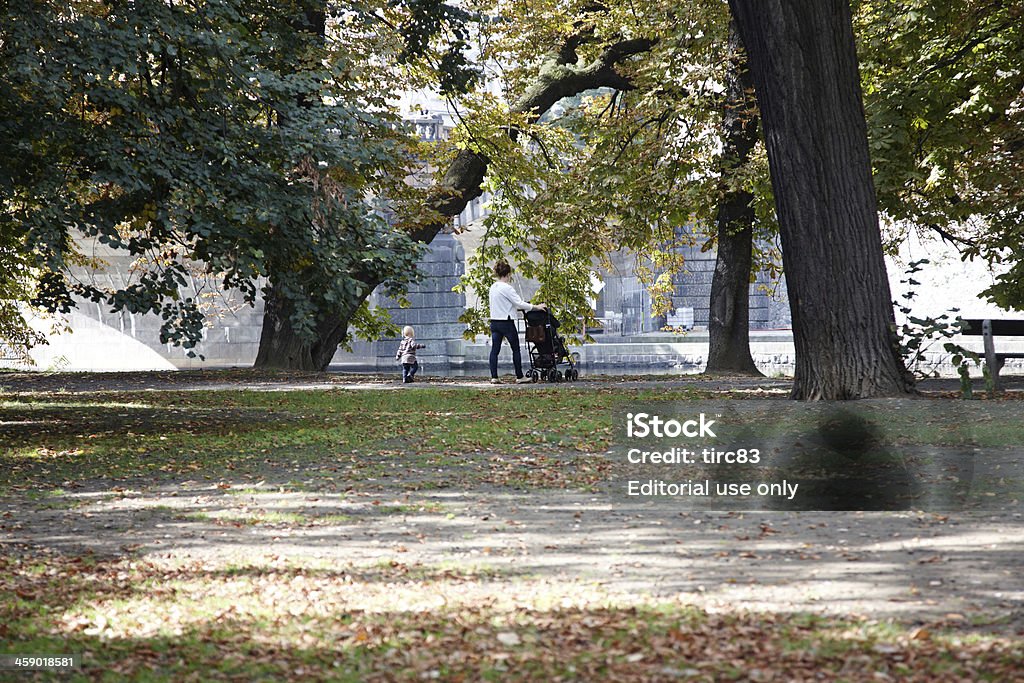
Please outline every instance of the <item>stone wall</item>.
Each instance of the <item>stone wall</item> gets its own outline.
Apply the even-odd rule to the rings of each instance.
[[[53,363],[65,369],[176,368],[251,366],[257,354],[262,322],[262,300],[253,307],[242,304],[237,294],[226,293],[197,273],[189,295],[199,296],[210,315],[204,339],[195,351],[205,358],[189,358],[186,350],[159,342],[160,316],[110,312],[106,307],[84,301],[73,316],[72,325],[88,333],[53,336],[51,346],[40,352],[43,370]],[[464,247],[450,234],[440,234],[428,248],[420,265],[422,279],[408,292],[409,308],[401,308],[395,301],[376,293],[370,301],[388,309],[398,326],[413,325],[418,341],[427,346],[418,354],[424,372],[442,374],[474,363],[474,351],[463,350],[462,336],[466,326],[457,320],[466,307],[465,295],[451,291],[465,270]],[[600,308],[617,315],[618,325],[596,336],[601,343],[635,341],[637,335],[649,335],[659,329],[659,321],[650,317],[650,298],[632,275],[631,256],[622,253],[615,271],[608,274]],[[707,326],[714,253],[701,253],[696,246],[686,251],[687,271],[676,278],[674,301],[678,307],[692,307],[697,330]],[[400,339],[396,337],[369,342],[355,341],[351,351],[338,351],[332,363],[334,368],[385,371],[397,370],[393,355]],[[784,297],[767,295],[760,281],[751,285],[751,331],[789,328],[789,312]],[[102,271],[77,273],[80,278],[102,285],[123,286],[132,282],[132,259],[98,245],[89,245],[85,252],[107,263]],[[623,350],[595,355],[593,361],[661,364],[664,360],[647,359],[642,351],[623,359]],[[522,294],[528,298],[533,290],[524,282]],[[87,317],[97,324],[84,325]],[[677,357],[672,362],[678,364],[685,360]],[[776,289],[784,295],[784,286]]]
[[[685,271],[674,279],[675,289],[672,302],[676,308],[693,308],[694,327],[705,330],[709,323],[711,287],[716,261],[714,251],[701,252],[699,245],[681,248],[686,264]],[[755,282],[750,284],[749,307],[749,326],[752,331],[791,328],[791,321],[784,282],[773,283],[764,273],[759,273]]]
[[[388,308],[392,319],[400,328],[409,325],[414,328],[417,342],[427,346],[417,353],[422,372],[447,372],[450,367],[450,358],[447,347],[450,340],[461,339],[467,325],[457,321],[467,305],[464,294],[451,291],[465,271],[465,259],[462,247],[451,234],[443,233],[438,235],[429,246],[419,266],[422,277],[409,291],[407,298],[411,306],[402,309],[397,301],[375,293],[371,303]],[[393,337],[372,342],[354,342],[352,352],[339,351],[332,364],[336,366],[363,369],[391,370],[397,368],[394,355],[401,338]]]
[[[189,357],[188,350],[160,342],[159,333],[163,321],[158,314],[136,314],[125,311],[112,312],[108,306],[88,301],[81,301],[71,321],[72,330],[82,327],[82,317],[89,317],[100,326],[88,326],[89,335],[63,335],[51,340],[51,348],[46,353],[52,356],[56,347],[63,347],[59,356],[65,359],[68,369],[95,369],[106,348],[117,348],[128,355],[121,361],[126,368],[152,364],[152,356],[141,348],[149,349],[177,368],[188,368],[251,365],[257,354],[262,323],[263,304],[259,299],[254,307],[244,303],[238,292],[224,292],[215,279],[206,277],[198,266],[183,296],[198,298],[207,318],[202,341],[194,350],[198,357]],[[102,264],[99,269],[75,268],[74,276],[80,280],[101,287],[123,288],[135,280],[135,258],[120,251],[111,249],[94,240],[79,240],[79,246],[84,253]],[[131,338],[139,347],[121,344],[121,337]],[[117,363],[103,362],[104,369]]]

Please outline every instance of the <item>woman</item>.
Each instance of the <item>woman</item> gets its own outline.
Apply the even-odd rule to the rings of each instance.
[[[532,381],[523,374],[518,332],[516,325],[517,311],[546,310],[546,304],[533,305],[523,300],[510,283],[512,269],[508,263],[502,260],[495,263],[494,272],[497,279],[492,285],[489,292],[490,314],[491,348],[489,359],[491,384],[499,384],[498,373],[498,359],[503,339],[507,340],[512,352],[513,364],[518,384]]]

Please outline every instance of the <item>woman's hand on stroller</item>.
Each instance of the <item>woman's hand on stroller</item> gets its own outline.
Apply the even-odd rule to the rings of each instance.
[[[545,303],[541,303],[539,304],[535,304],[535,308],[539,309],[540,310],[547,310],[547,304]]]

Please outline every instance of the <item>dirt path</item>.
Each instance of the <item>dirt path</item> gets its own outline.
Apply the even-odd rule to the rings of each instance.
[[[412,566],[444,566],[597,584],[608,590],[662,596],[680,595],[709,610],[804,611],[898,619],[1024,633],[1024,526],[1019,514],[965,513],[946,515],[919,513],[673,513],[643,505],[613,505],[593,495],[570,493],[521,494],[478,490],[408,494],[382,490],[335,493],[202,486],[192,482],[146,491],[68,494],[41,502],[24,499],[1,500],[4,553],[33,545],[73,554],[87,549],[102,555],[134,554],[161,562],[210,561],[232,565],[261,564],[280,558],[325,561],[334,566],[366,567],[393,561]]]
[[[52,373],[0,372],[0,393],[66,392],[71,393],[111,392],[150,390],[156,391],[239,390],[274,391],[317,390],[337,388],[413,390],[432,387],[496,390],[527,390],[552,386],[546,383],[515,385],[509,375],[500,386],[491,385],[485,377],[421,377],[414,385],[403,385],[397,375],[371,374],[279,372],[229,369],[220,370],[84,373],[66,372]],[[617,388],[647,388],[663,386],[690,386],[709,391],[759,391],[785,394],[792,384],[788,378],[715,377],[675,374],[671,375],[590,375],[568,386],[584,389]],[[958,379],[923,379],[917,386],[924,393],[958,392]],[[1024,391],[1024,377],[1002,377],[1007,394],[1018,395]],[[974,380],[975,392],[985,390],[981,380]]]
[[[505,377],[501,386],[491,385],[486,377],[418,377],[415,384],[403,385],[399,376],[380,374],[319,373],[257,371],[246,369],[223,370],[81,373],[0,373],[0,393],[66,392],[75,394],[92,392],[234,390],[277,391],[316,390],[337,388],[414,390],[434,387],[496,390],[509,389],[526,390],[553,386],[547,383],[516,385],[511,376]],[[637,388],[675,384],[693,385],[713,391],[729,388],[761,388],[782,391],[788,389],[790,381],[783,379],[739,377],[708,378],[691,375],[604,376],[596,375],[566,386],[593,389],[613,386],[619,388]]]

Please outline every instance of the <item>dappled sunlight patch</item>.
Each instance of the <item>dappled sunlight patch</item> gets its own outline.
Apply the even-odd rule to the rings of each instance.
[[[190,675],[211,679],[242,676],[345,676],[365,680],[416,680],[423,677],[465,681],[493,677],[509,680],[664,680],[683,677],[698,680],[813,680],[817,677],[935,681],[1009,679],[1019,664],[1019,641],[990,635],[969,637],[926,626],[815,615],[732,612],[711,614],[689,605],[683,596],[668,600],[607,590],[595,584],[569,580],[544,580],[484,568],[469,570],[385,562],[370,566],[306,566],[277,559],[246,565],[189,562],[103,561],[88,557],[28,555],[0,558],[0,592],[9,598],[0,601],[0,631],[9,651],[43,643],[53,651],[82,651],[85,675],[158,673],[177,680]]]
[[[114,410],[114,409],[145,410],[153,409],[155,405],[150,402],[128,401],[84,401],[78,396],[69,393],[62,401],[60,395],[51,395],[44,398],[27,396],[12,400],[0,400],[0,410],[17,410],[40,411],[48,410],[89,409]]]
[[[788,397],[791,391],[789,388],[775,387],[776,388],[766,387],[756,387],[747,389],[741,388],[732,388],[725,392],[727,397],[740,398],[755,398],[778,397],[783,398]]]
[[[1002,547],[1020,547],[1024,542],[1024,528],[1013,528],[994,531],[971,530],[929,538],[897,539],[878,542],[872,545],[872,550],[887,551],[910,547],[923,551],[947,552],[954,550],[961,552],[992,550]]]
[[[311,514],[303,512],[264,510],[220,510],[212,512],[194,512],[181,515],[186,520],[207,522],[237,526],[251,525],[256,526],[286,526],[290,527],[299,526],[307,527],[314,526],[331,526],[351,523],[353,519],[352,515],[336,514]]]
[[[20,420],[0,420],[0,429],[14,427],[23,427],[36,425],[43,426],[47,424],[47,421],[43,420],[34,420],[22,419]]]
[[[64,458],[72,458],[83,455],[86,451],[81,448],[74,448],[62,450],[57,450],[44,446],[34,449],[25,449],[19,454],[23,457],[36,460],[54,460]]]

